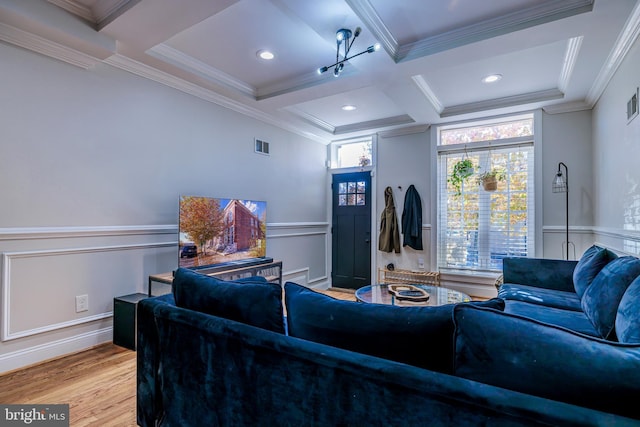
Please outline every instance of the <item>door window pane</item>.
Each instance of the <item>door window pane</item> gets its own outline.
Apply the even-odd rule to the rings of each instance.
[[[366,206],[367,202],[365,193],[366,191],[366,183],[363,181],[348,181],[350,182],[340,183],[338,189],[338,206]]]

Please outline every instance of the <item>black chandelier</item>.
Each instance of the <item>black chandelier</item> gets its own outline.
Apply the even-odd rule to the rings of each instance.
[[[351,48],[356,39],[361,34],[361,28],[357,27],[353,33],[348,29],[341,29],[336,32],[336,41],[337,45],[336,52],[336,62],[331,65],[322,67],[318,69],[318,74],[321,74],[334,67],[334,76],[338,77],[342,71],[345,63],[351,59],[366,53],[372,53],[378,50],[380,46],[379,44],[372,45],[365,50],[352,56],[348,56]],[[340,48],[343,44],[343,59],[340,59]]]

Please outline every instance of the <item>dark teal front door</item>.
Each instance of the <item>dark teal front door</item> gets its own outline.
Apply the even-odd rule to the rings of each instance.
[[[333,202],[332,229],[332,287],[338,287],[356,289],[371,284],[371,179],[370,172],[363,172],[334,175],[332,185]]]

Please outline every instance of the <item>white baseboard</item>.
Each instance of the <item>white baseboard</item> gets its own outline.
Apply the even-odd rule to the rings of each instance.
[[[55,341],[50,342],[32,347],[0,355],[0,373],[11,371],[48,360],[87,349],[97,345],[112,341],[113,335],[113,327],[105,328]]]

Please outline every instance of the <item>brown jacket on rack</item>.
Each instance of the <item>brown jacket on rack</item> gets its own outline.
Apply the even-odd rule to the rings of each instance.
[[[400,253],[401,249],[397,216],[395,208],[392,189],[390,186],[385,189],[385,207],[381,215],[379,243],[379,250],[385,252],[391,252]]]

